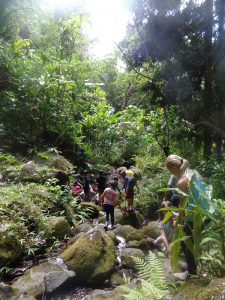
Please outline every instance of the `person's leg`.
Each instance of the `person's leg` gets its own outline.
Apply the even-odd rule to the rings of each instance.
[[[133,194],[130,198],[130,210],[133,210],[134,196]]]
[[[113,229],[114,226],[114,207],[112,204],[110,207],[110,211],[111,223]]]
[[[192,275],[196,275],[197,273],[197,267],[196,262],[194,256],[190,250],[188,248],[185,243],[186,242],[181,242],[181,247],[185,257],[187,265],[188,273]],[[194,242],[192,236],[192,232],[193,224],[189,222],[189,223],[186,224],[184,228],[184,232],[185,232],[187,236],[191,236],[191,239],[192,243]]]
[[[105,223],[105,224],[104,228],[107,229],[109,222],[109,217],[110,209],[108,204],[103,204],[103,207],[106,214]]]

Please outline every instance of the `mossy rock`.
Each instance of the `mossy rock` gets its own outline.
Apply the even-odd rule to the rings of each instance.
[[[140,241],[142,240],[144,236],[142,231],[137,229],[135,229],[126,236],[127,241],[131,241],[133,240]]]
[[[67,220],[63,217],[60,217],[52,216],[47,218],[46,217],[44,224],[44,229],[48,239],[55,238],[59,240],[63,240],[65,236],[70,236],[71,234],[71,228]]]
[[[124,291],[124,289],[120,286],[119,286],[114,289],[110,290],[106,290],[96,289],[92,291],[90,295],[89,294],[87,300],[106,300],[104,299],[113,300],[124,300],[124,295],[123,297]],[[85,298],[86,300],[86,297]]]
[[[72,233],[74,236],[82,232],[86,232],[92,229],[93,227],[92,225],[87,223],[83,223],[83,224],[76,225],[72,230]]]
[[[134,234],[136,233],[136,229],[130,225],[122,225],[118,224],[115,229],[114,232],[117,236],[120,236],[126,239],[126,241],[128,236],[131,237],[132,237],[133,232]]]
[[[9,266],[23,255],[23,250],[24,250],[21,242],[20,242],[28,233],[26,229],[22,224],[18,224],[4,221],[1,218],[0,227],[0,267]]]
[[[121,250],[121,258],[122,266],[129,269],[130,268],[135,269],[135,263],[133,259],[133,257],[138,257],[142,259],[144,259],[145,256],[142,250],[134,248],[126,248]]]
[[[171,299],[191,300],[195,299],[196,300],[219,300],[224,299],[225,293],[225,278],[220,278],[214,279],[208,284],[207,280],[192,278],[194,279],[190,279],[186,282],[177,290],[176,295]]]
[[[142,229],[143,234],[152,238],[155,239],[160,236],[160,230],[158,224],[158,222],[156,221],[151,221],[153,222],[149,222],[146,226],[145,225]]]
[[[110,279],[110,285],[113,287],[120,286],[124,284],[125,284],[125,280],[124,275],[122,271],[123,270],[118,270],[117,272],[113,273]]]
[[[115,223],[117,224],[126,225],[130,225],[134,227],[135,228],[141,228],[143,225],[144,218],[138,211],[125,214],[125,215],[118,209],[116,207],[115,212]]]
[[[44,152],[39,153],[33,157],[33,158],[35,162],[36,163],[41,166],[47,166],[51,168],[68,172],[69,171],[73,169],[73,167],[71,163],[65,158],[63,156],[48,152],[48,151]]]
[[[86,233],[80,234],[78,239],[76,239],[74,243],[66,248],[60,255],[63,259],[65,263],[69,268],[75,272],[79,281],[86,284],[99,284],[103,282],[109,275],[112,271],[116,261],[115,254],[115,246],[111,238],[105,234],[100,230],[97,227],[92,230]]]
[[[55,263],[45,262],[41,264],[33,267],[25,272],[20,278],[13,282],[12,287],[18,290],[20,294],[25,294],[33,297],[38,300],[44,294],[49,292],[50,293],[65,283],[69,279],[75,277],[75,272],[66,270],[66,267],[67,266]],[[24,299],[19,297],[15,299]]]

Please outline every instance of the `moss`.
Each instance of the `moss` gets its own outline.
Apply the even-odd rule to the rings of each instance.
[[[50,238],[55,238],[61,240],[67,235],[70,235],[71,233],[71,229],[69,224],[67,220],[63,217],[59,217],[51,216],[53,217],[46,218],[44,223],[44,227],[43,228],[46,234],[47,238],[52,239]]]
[[[159,235],[160,237],[160,230],[158,226],[158,222],[154,221],[147,224],[147,225],[142,228],[142,230],[143,234],[148,236],[154,239],[156,239]]]
[[[192,299],[199,300],[208,300],[213,299],[217,300],[222,299],[221,296],[224,290],[224,286],[225,278],[215,279],[212,280],[210,284],[201,279],[195,279],[193,278],[184,283],[184,285],[177,290],[176,295],[173,299],[177,299],[177,297],[182,297],[182,299],[189,300],[194,300]]]
[[[20,239],[23,239],[25,235],[26,236],[27,232],[25,227],[21,226],[21,224],[16,224],[3,222],[1,223],[0,240],[0,267],[7,266],[8,266],[20,257],[23,253],[23,248],[20,242]]]
[[[126,238],[128,241],[137,240],[135,241],[140,241],[142,240],[144,236],[142,231],[138,230],[134,230],[126,236]]]
[[[80,281],[91,283],[96,282],[105,277],[112,269],[114,265],[115,261],[115,247],[112,239],[98,230],[93,230],[80,236],[74,243],[61,253],[61,256],[70,269],[74,270]]]

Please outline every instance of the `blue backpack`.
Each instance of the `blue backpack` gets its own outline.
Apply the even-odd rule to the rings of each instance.
[[[206,185],[199,173],[196,171],[192,171],[190,175],[191,175],[190,179],[189,180],[189,192],[188,190],[189,198],[188,205],[187,209],[191,209],[193,205],[198,205],[205,210],[208,210],[209,206],[210,196],[210,191],[211,187]]]

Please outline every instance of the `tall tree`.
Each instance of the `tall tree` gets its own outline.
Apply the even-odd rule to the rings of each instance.
[[[131,67],[145,72],[145,76],[149,76],[148,90],[153,94],[152,100],[156,99],[161,100],[161,104],[169,105],[174,104],[178,106],[180,111],[180,117],[196,125],[204,145],[204,152],[205,156],[210,156],[212,151],[212,145],[216,140],[216,136],[224,137],[224,128],[217,120],[219,112],[216,108],[216,104],[219,107],[218,103],[224,103],[224,96],[218,94],[218,83],[222,81],[223,72],[217,72],[217,79],[216,77],[215,68],[218,64],[218,56],[223,57],[222,51],[219,52],[216,46],[219,38],[224,42],[224,38],[218,30],[223,31],[224,21],[223,14],[218,6],[224,8],[223,1],[206,0],[200,4],[196,4],[193,0],[184,2],[176,0],[165,1],[143,0],[134,2],[134,20],[130,28],[129,34],[127,38],[122,44],[123,52]],[[215,3],[216,4],[218,15],[213,19]],[[203,132],[201,131],[199,126],[203,127]],[[150,71],[153,75],[149,77]],[[153,68],[156,70],[152,73]]]

